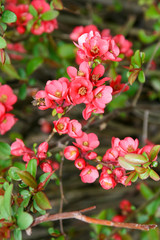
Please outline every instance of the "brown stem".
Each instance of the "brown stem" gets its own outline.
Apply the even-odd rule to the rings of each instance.
[[[52,215],[45,215],[41,217],[36,218],[32,224],[31,227],[33,227],[43,222],[54,221],[65,219],[77,219],[84,222],[88,223],[104,225],[105,226],[109,226],[121,228],[125,228],[141,230],[147,231],[151,229],[153,229],[157,227],[158,226],[153,224],[149,225],[133,223],[117,222],[92,218],[84,215],[81,213],[83,212],[94,209],[96,207],[94,206],[95,207],[90,207],[90,208],[77,211],[60,213]]]

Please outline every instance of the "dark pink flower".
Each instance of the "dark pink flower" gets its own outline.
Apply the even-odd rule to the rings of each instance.
[[[42,110],[47,110],[45,109],[56,107],[55,102],[54,104],[53,100],[49,99],[46,92],[43,90],[41,90],[37,92],[35,96],[36,103],[39,109]]]
[[[113,38],[115,42],[118,46],[120,50],[120,53],[124,54],[125,56],[129,57],[133,55],[133,50],[131,49],[132,45],[132,42],[131,42],[127,40],[126,40],[124,36],[120,34],[119,34],[114,37]]]
[[[9,111],[13,109],[13,107],[14,106],[11,106],[15,104],[17,100],[17,96],[13,93],[13,91],[10,86],[9,86],[5,84],[6,85],[1,85],[0,88],[0,103],[3,103],[6,108],[7,111]]]
[[[122,91],[124,92],[128,90],[129,90],[129,86],[125,85],[127,84],[121,83],[121,77],[122,79],[121,75],[118,75],[114,81],[113,78],[110,82],[110,86],[111,86],[113,90],[112,95],[113,95],[117,94]]]
[[[0,119],[0,134],[3,135],[13,127],[13,126],[17,121],[17,120],[14,116],[13,114],[7,113]]]
[[[81,137],[83,133],[82,130],[82,125],[76,120],[71,120],[68,125],[68,135],[73,138]]]
[[[120,140],[119,144],[120,150],[120,155],[123,156],[128,153],[135,153],[138,149],[139,142],[138,139],[135,139],[134,141],[134,139],[130,137],[126,137],[124,140]]]
[[[76,167],[77,168],[80,170],[83,170],[81,169],[85,168],[86,164],[85,160],[83,158],[79,158],[75,160],[74,164]]]
[[[61,117],[63,118],[58,119],[60,120],[54,121],[53,120],[54,126],[56,130],[59,134],[64,134],[68,133],[68,126],[70,119],[71,118],[65,117]]]
[[[64,150],[64,155],[66,159],[71,160],[76,160],[78,158],[79,154],[79,150],[74,146],[67,146]]]
[[[16,138],[16,141],[11,144],[11,154],[15,156],[22,156],[25,152],[26,148],[24,142],[20,139]]]
[[[132,208],[132,204],[129,202],[131,201],[129,201],[125,199],[121,201],[120,204],[120,209],[127,212],[131,212],[132,211],[131,206]]]
[[[100,176],[99,182],[102,187],[103,188],[107,190],[115,187],[117,184],[112,174],[107,174],[106,172],[102,172]]]
[[[91,183],[95,182],[95,180],[99,177],[99,173],[98,170],[93,166],[89,165],[87,166],[82,170],[80,174],[81,180],[82,182],[87,183]]]
[[[41,159],[41,160],[46,158],[47,156],[48,147],[48,143],[46,142],[44,142],[40,144],[38,148],[37,155],[38,158]]]
[[[98,147],[99,145],[99,141],[97,135],[93,133],[90,133],[88,134],[84,132],[82,136],[83,137],[77,138],[76,139],[76,143],[73,143],[83,151],[87,151],[92,150]]]
[[[124,222],[126,218],[126,216],[118,215],[117,215],[113,217],[112,220],[114,222]]]
[[[92,104],[97,108],[101,108],[101,109],[105,108],[106,104],[109,103],[112,99],[112,91],[113,91],[111,87],[109,86],[103,86],[105,85],[98,87],[94,90],[93,91],[94,98],[93,99]]]
[[[70,35],[70,39],[74,41],[77,41],[80,36],[85,33],[89,33],[91,31],[95,32],[96,30],[98,33],[98,30],[96,26],[94,25],[90,25],[83,27],[84,26],[79,26],[75,27]]]

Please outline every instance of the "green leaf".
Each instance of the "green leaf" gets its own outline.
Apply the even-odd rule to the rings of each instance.
[[[158,35],[147,35],[144,30],[139,30],[138,34],[139,36],[139,38],[143,43],[148,44],[154,42],[158,37]]]
[[[145,60],[147,63],[150,59],[153,53],[154,52],[157,45],[157,42],[156,44],[152,44],[152,45],[148,47],[144,50],[145,54]],[[160,47],[159,47],[156,52],[155,57],[154,55],[155,60],[159,55],[160,57]]]
[[[58,10],[62,10],[63,8],[63,4],[61,0],[52,0],[51,4],[49,5],[54,7],[54,9]]]
[[[134,170],[134,168],[131,164],[126,161],[124,157],[120,157],[119,156],[118,161],[121,167],[127,170]]]
[[[12,179],[16,181],[20,181],[21,179],[17,173],[21,170],[20,169],[16,167],[11,167],[8,172],[9,175]]]
[[[154,5],[150,6],[150,7],[146,12],[146,17],[149,18],[154,19],[158,19],[159,17],[159,13]]]
[[[131,172],[129,176],[127,178],[125,182],[125,186],[127,186],[130,181],[133,181],[131,180],[135,177],[136,173],[134,170],[133,172]]]
[[[148,200],[149,199],[153,197],[154,195],[154,194],[150,188],[146,185],[144,184],[140,184],[140,191],[144,198]]]
[[[131,154],[127,154],[124,156],[125,160],[131,164],[137,164],[135,165],[143,164],[149,161],[142,155],[138,154],[130,153]]]
[[[146,208],[146,210],[149,216],[155,216],[155,214],[160,204],[160,198],[159,198],[155,200],[150,203]]]
[[[4,38],[0,36],[0,49],[2,49],[6,47],[7,45],[7,44]]]
[[[143,71],[140,71],[138,75],[138,78],[139,82],[144,83],[145,81],[145,75]]]
[[[25,171],[22,171],[18,172],[18,174],[24,183],[28,186],[32,187],[33,188],[37,188],[37,183],[35,179],[29,172]]]
[[[159,181],[160,180],[160,176],[152,169],[151,169],[149,174],[151,178],[155,181]]]
[[[35,200],[37,205],[42,209],[44,210],[49,209],[53,208],[52,207],[46,195],[44,194],[46,193],[44,193],[40,191],[41,192],[37,192],[34,197]]]
[[[1,22],[0,25],[2,27],[3,31],[6,31],[7,27],[7,24]]]
[[[25,212],[19,212],[18,216],[17,217],[17,224],[21,230],[25,230],[26,229],[32,224],[33,220],[33,218],[29,213]]]
[[[141,67],[141,63],[140,50],[137,50],[134,55],[134,62],[138,65],[136,66]]]
[[[3,160],[8,159],[10,155],[11,149],[9,144],[2,142],[0,142],[0,159]]]
[[[74,52],[75,48],[73,44],[67,43],[69,44],[64,43],[66,44],[62,44],[62,45],[58,47],[58,55],[62,58],[69,59],[73,59],[75,57],[75,53]]]
[[[59,14],[59,12],[55,10],[50,10],[48,11],[43,13],[41,17],[43,19],[41,20],[48,21],[55,19]]]
[[[130,84],[131,85],[134,83],[138,75],[139,71],[140,70],[133,70],[135,71],[131,73],[128,79],[128,81]]]
[[[150,171],[149,168],[146,172],[139,174],[138,173],[139,178],[143,180],[148,178],[149,176]]]
[[[29,5],[29,11],[33,17],[37,17],[38,16],[38,12],[37,11],[33,6],[34,5]]]
[[[9,64],[3,64],[5,65],[0,65],[1,70],[7,74],[10,78],[11,79],[16,79],[20,80],[21,79],[13,65]]]
[[[20,229],[17,228],[13,230],[15,231],[13,232],[15,240],[22,240],[22,233]]]
[[[42,215],[45,215],[46,213],[46,211],[41,209],[37,204],[34,198],[33,203],[33,205],[36,210]]]
[[[13,184],[12,184],[8,186],[5,192],[3,201],[1,207],[0,211],[1,213],[1,217],[7,219],[5,220],[9,220],[11,217],[11,199],[13,187]]]
[[[36,177],[37,167],[37,160],[35,159],[31,159],[28,164],[27,167],[27,171],[30,172],[31,175],[35,178]]]
[[[2,15],[2,21],[5,23],[11,23],[16,22],[17,18],[16,14],[14,12],[7,10],[5,10]]]
[[[25,83],[24,84],[23,83],[19,89],[18,97],[22,100],[24,100],[26,98],[27,94],[27,87]]]
[[[40,66],[43,62],[43,58],[39,57],[35,58],[34,58],[28,62],[27,67],[27,74],[30,75],[39,67],[40,67]]]
[[[156,157],[158,154],[160,150],[160,145],[155,145],[151,150],[149,156],[150,154],[150,161],[153,161]]]

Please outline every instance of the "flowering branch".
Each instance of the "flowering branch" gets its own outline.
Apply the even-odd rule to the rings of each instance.
[[[65,219],[70,219],[74,218],[87,223],[98,224],[106,226],[109,226],[121,228],[125,228],[141,230],[148,231],[151,229],[154,229],[158,226],[154,224],[147,225],[143,224],[130,223],[118,222],[113,222],[113,221],[97,219],[86,216],[82,214],[84,212],[95,209],[95,206],[89,208],[77,211],[68,212],[53,214],[55,215],[46,215],[36,218],[32,224],[31,227],[33,227],[41,223],[49,221],[55,221]]]

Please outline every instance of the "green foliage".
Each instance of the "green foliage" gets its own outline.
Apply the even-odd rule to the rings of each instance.
[[[43,13],[42,16],[42,20],[47,21],[49,21],[55,19],[59,14],[59,12],[55,10],[50,10],[48,11]]]
[[[34,177],[27,171],[21,171],[17,173],[23,182],[28,186],[32,187],[33,188],[37,188],[37,183]]]
[[[34,58],[29,61],[27,65],[27,74],[30,75],[37,69],[40,67],[43,62],[43,58],[39,57],[35,58]]]
[[[40,191],[41,192],[37,192],[34,197],[35,200],[37,205],[42,209],[44,210],[49,209],[53,208],[52,207],[47,197],[44,192]]]
[[[11,23],[16,22],[17,18],[16,14],[14,12],[7,10],[5,10],[2,15],[2,21],[5,23]]]
[[[4,38],[0,36],[0,49],[2,49],[6,47],[7,45],[7,44]]]
[[[26,229],[32,224],[33,220],[33,218],[29,213],[25,212],[24,213],[21,209],[21,212],[20,210],[17,216],[17,222],[18,226],[21,230],[25,230]]]
[[[27,167],[27,171],[35,178],[36,177],[37,167],[37,159],[31,159],[28,164]]]
[[[24,100],[26,98],[27,94],[27,87],[25,83],[24,84],[23,83],[19,89],[18,97],[22,100]]]

